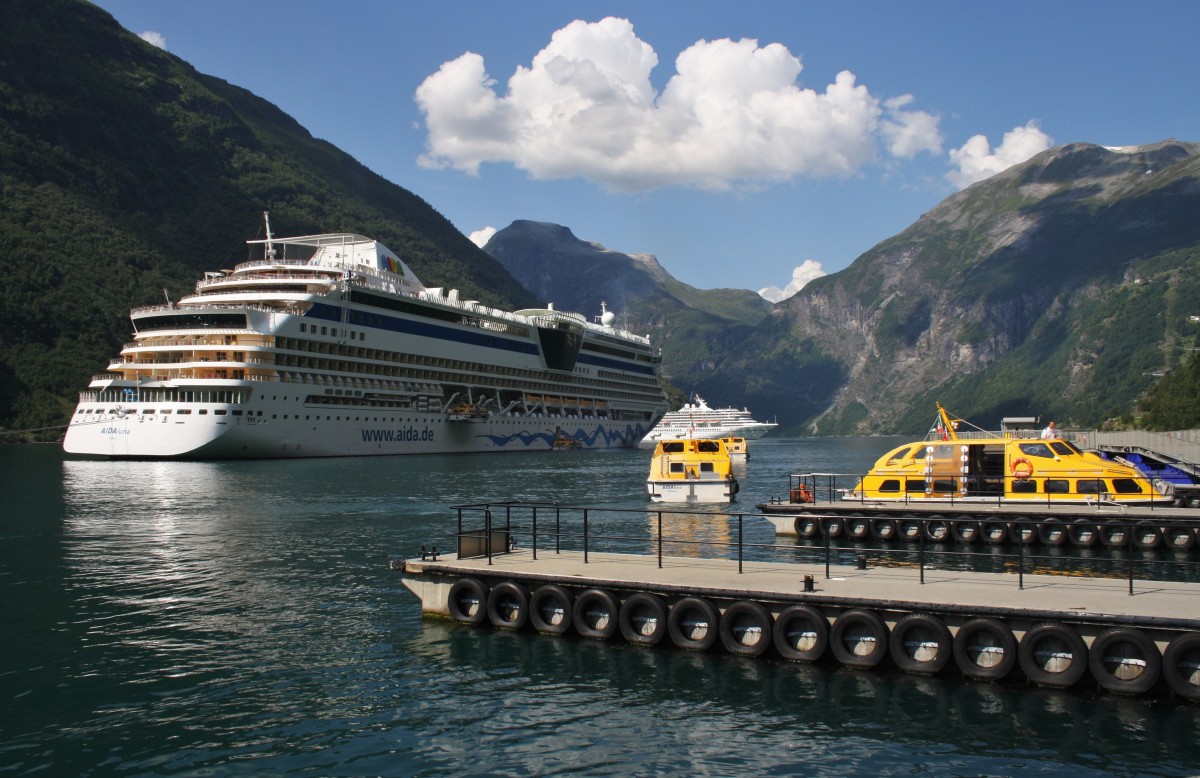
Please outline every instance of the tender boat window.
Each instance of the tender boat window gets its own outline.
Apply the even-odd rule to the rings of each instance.
[[[1076,449],[1074,449],[1063,441],[1055,441],[1049,444],[1053,451],[1060,456],[1069,456],[1080,452]]]
[[[912,445],[900,448],[890,454],[887,460],[887,464],[893,464],[908,459],[913,449]]]
[[[713,462],[700,462],[700,468],[701,472],[714,472]]]
[[[676,441],[674,442],[667,442],[663,443],[663,451],[666,453],[682,453],[684,450],[684,442]]]
[[[1069,493],[1070,485],[1069,480],[1065,479],[1055,479],[1047,478],[1044,483],[1043,490],[1046,493],[1060,493],[1064,494]]]
[[[1107,491],[1103,479],[1078,479],[1076,489],[1079,494],[1097,494]]]
[[[1024,481],[1017,479],[1013,479],[1011,489],[1011,493],[1035,493],[1037,490],[1037,482],[1032,479]]]
[[[899,479],[886,479],[879,485],[879,491],[884,492],[900,492],[900,483]]]
[[[1114,491],[1119,494],[1136,494],[1144,492],[1143,485],[1133,478],[1114,478],[1112,482]]]
[[[1054,458],[1054,453],[1048,445],[1040,442],[1034,443],[1024,443],[1019,445],[1019,448],[1024,455],[1031,456],[1049,458]]]
[[[684,466],[682,462],[670,462],[670,472],[675,473],[682,473],[684,470]]]
[[[702,440],[697,443],[697,451],[704,453],[718,453],[720,449],[719,443],[714,441]]]
[[[925,489],[925,481],[922,479],[906,479],[906,492],[911,493],[923,493]]]

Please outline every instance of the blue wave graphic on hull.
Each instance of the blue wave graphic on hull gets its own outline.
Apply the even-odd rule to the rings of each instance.
[[[583,428],[578,428],[571,437],[581,442],[588,447],[595,447],[602,440],[604,446],[623,445],[631,445],[642,438],[646,433],[641,424],[635,425],[627,425],[624,431],[610,431],[600,425],[592,435],[588,435]],[[511,435],[501,435],[483,434],[476,436],[489,439],[496,447],[505,447],[518,442],[528,447],[539,442],[551,447],[556,439],[564,432],[526,432],[522,431]]]

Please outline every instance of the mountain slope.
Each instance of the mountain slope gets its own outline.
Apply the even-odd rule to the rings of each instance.
[[[484,249],[536,296],[561,308],[598,316],[603,302],[617,315],[617,325],[648,336],[663,350],[665,375],[678,385],[694,385],[712,373],[717,362],[736,347],[766,315],[772,304],[749,290],[700,290],[676,280],[649,254],[623,254],[595,243],[581,241],[566,227],[540,222],[518,221],[493,235]],[[709,399],[718,403],[739,401],[740,393],[717,392]]]
[[[1054,416],[1075,424],[1093,424],[1132,408],[1139,394],[1194,346],[1198,327],[1189,317],[1200,312],[1200,220],[1200,145],[1171,141],[1117,151],[1084,143],[1055,148],[948,198],[904,232],[876,246],[843,271],[815,281],[776,307],[740,352],[721,363],[721,374],[734,375],[770,365],[775,375],[745,400],[778,415],[791,429],[825,433],[917,432],[927,423],[935,398],[965,417],[993,424],[1006,414]]]
[[[276,234],[354,231],[382,240],[405,257],[426,284],[461,288],[464,295],[490,304],[524,306],[537,302],[504,270],[419,197],[384,180],[330,144],[316,139],[273,105],[219,79],[201,75],[184,62],[125,31],[103,10],[78,0],[6,0],[0,36],[0,266],[6,282],[0,290],[0,426],[19,429],[61,424],[89,375],[100,372],[129,335],[128,309],[185,293],[202,272],[245,257],[244,240],[258,236],[262,211],[269,210]]]

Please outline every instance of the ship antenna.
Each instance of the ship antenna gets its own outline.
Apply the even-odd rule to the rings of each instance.
[[[266,252],[265,257],[268,259],[274,259],[276,256],[276,251],[272,239],[273,238],[269,222],[269,211],[263,211],[266,233]]]

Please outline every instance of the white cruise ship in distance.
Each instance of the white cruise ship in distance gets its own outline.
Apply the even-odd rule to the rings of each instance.
[[[642,441],[641,446],[652,447],[660,440],[671,439],[741,437],[748,439],[757,439],[778,426],[775,422],[760,422],[753,419],[748,409],[723,408],[713,409],[697,394],[693,394],[692,400],[677,410],[667,413]]]
[[[81,395],[63,441],[65,452],[109,457],[213,459],[384,455],[457,452],[550,450],[570,437],[582,448],[635,447],[669,407],[657,376],[662,359],[646,338],[613,327],[614,315],[603,308],[597,322],[551,307],[507,312],[459,298],[457,291],[425,287],[404,261],[382,243],[356,234],[331,234],[273,239],[267,222],[267,239],[250,241],[252,259],[226,271],[206,273],[193,294],[173,303],[132,310],[133,339]]]

